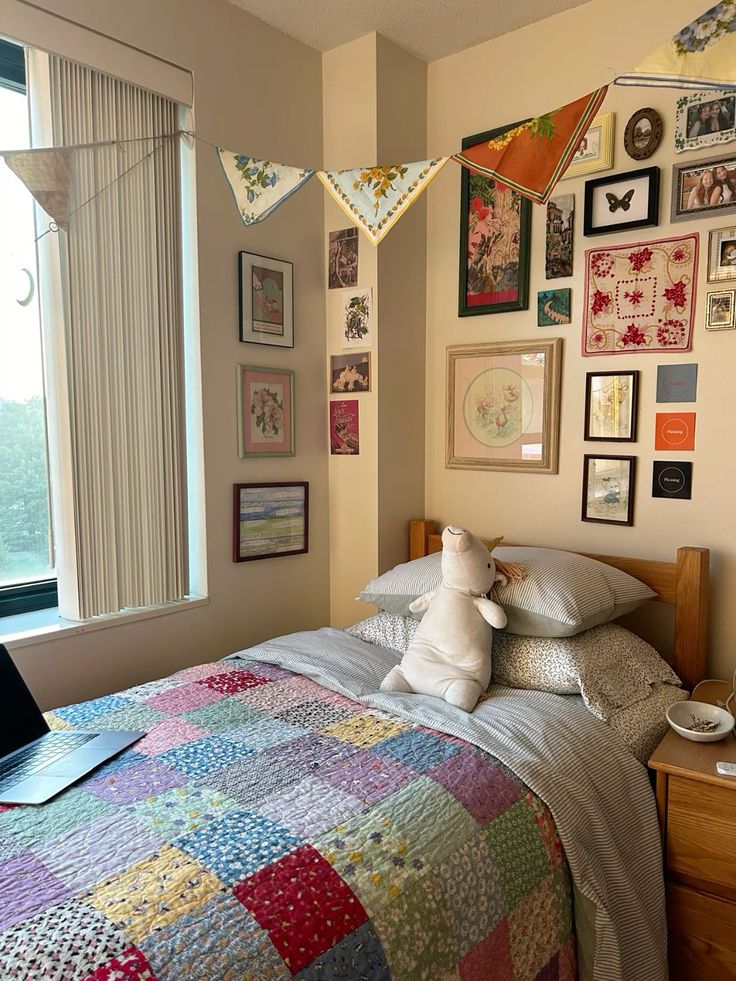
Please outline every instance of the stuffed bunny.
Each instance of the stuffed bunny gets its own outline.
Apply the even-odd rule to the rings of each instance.
[[[391,670],[381,684],[381,690],[418,693],[438,696],[470,713],[490,682],[491,668],[492,627],[503,628],[508,620],[501,606],[486,597],[496,580],[506,582],[506,577],[498,573],[490,549],[466,529],[449,525],[442,534],[442,582],[437,589],[420,597],[409,606],[413,614],[426,612],[416,633],[400,664]]]

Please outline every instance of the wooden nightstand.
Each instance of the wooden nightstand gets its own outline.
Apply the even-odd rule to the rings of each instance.
[[[663,839],[667,901],[670,977],[674,981],[723,981],[736,978],[736,778],[717,775],[715,764],[721,760],[736,763],[736,739],[731,735],[717,743],[699,743],[687,740],[670,729],[649,761],[649,766],[656,771],[656,797]],[[732,688],[728,682],[704,682],[693,691],[693,700],[710,702],[725,701]]]

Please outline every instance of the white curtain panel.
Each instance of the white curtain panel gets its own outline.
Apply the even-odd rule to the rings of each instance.
[[[75,590],[60,589],[60,615],[80,619],[158,605],[184,598],[188,591],[186,529],[179,171],[177,138],[124,143],[76,153],[72,216],[67,234],[60,233],[65,316],[54,320],[64,336],[58,348],[65,351],[68,396],[70,493],[74,520],[73,541],[67,528],[56,539],[74,552]],[[48,58],[54,145],[62,146],[172,134],[177,130],[177,104],[163,97],[53,55]]]

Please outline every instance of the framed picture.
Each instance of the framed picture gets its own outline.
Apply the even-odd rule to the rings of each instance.
[[[711,217],[736,210],[736,154],[697,162],[673,165],[672,187],[671,222]]]
[[[237,365],[239,454],[241,458],[269,456],[295,456],[294,408],[294,371],[290,370],[249,365]]]
[[[570,324],[571,320],[571,288],[561,288],[541,291],[537,295],[537,326],[554,326]]]
[[[586,454],[584,458],[583,471],[582,521],[633,526],[633,516],[636,458],[632,456],[599,456]]]
[[[330,422],[330,447],[331,455],[356,455],[360,454],[359,407],[358,400],[337,400],[329,402]]]
[[[528,309],[532,202],[511,188],[499,185],[492,179],[461,167],[461,201],[459,315],[466,316]],[[511,128],[507,126],[465,138],[462,142],[463,149],[498,136]]]
[[[334,355],[330,357],[330,372],[331,376],[330,391],[334,394],[349,392],[367,392],[371,390],[371,352],[355,352],[350,354]]]
[[[573,256],[575,209],[575,195],[557,195],[547,202],[545,248],[545,274],[547,279],[568,277],[573,275]]]
[[[293,263],[242,251],[239,254],[239,291],[240,341],[289,348],[294,348],[293,295]]]
[[[733,329],[735,325],[734,320],[734,290],[726,290],[728,291],[711,292],[707,294],[706,329],[712,330]]]
[[[356,225],[349,228],[329,232],[328,275],[328,289],[353,287],[357,286],[358,277],[359,233]]]
[[[639,370],[628,371],[586,372],[585,416],[584,439],[589,441],[636,442]]]
[[[707,278],[709,282],[717,282],[736,278],[736,228],[724,228],[710,232],[709,239],[708,273]]]
[[[651,167],[587,181],[585,185],[584,220],[584,235],[588,236],[649,226],[657,225],[659,212],[659,191],[660,171],[658,167]]]
[[[692,462],[686,461],[653,461],[652,488],[652,498],[668,498],[690,500],[692,496]]]
[[[446,467],[453,469],[520,471],[532,473],[558,473],[560,387],[562,339],[556,338],[547,341],[532,340],[453,346],[447,348],[447,422]]]
[[[234,505],[233,558],[236,563],[279,556],[302,554],[308,552],[309,495],[309,484],[305,482],[288,482],[284,483],[244,483],[234,485]]]
[[[675,151],[682,152],[730,142],[736,139],[736,95],[733,90],[712,90],[697,92],[679,97],[676,104]]]
[[[663,125],[661,116],[654,108],[646,107],[639,110],[632,115],[627,123],[624,135],[624,146],[627,153],[632,159],[641,160],[649,158],[656,150],[661,142],[663,131]]]
[[[568,179],[583,175],[612,169],[614,161],[614,136],[615,116],[614,112],[610,112],[596,116],[581,142],[579,147],[562,179]]]

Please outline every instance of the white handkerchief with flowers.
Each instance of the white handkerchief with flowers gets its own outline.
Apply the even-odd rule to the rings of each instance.
[[[289,197],[303,186],[314,174],[314,170],[297,168],[259,159],[220,148],[216,149],[225,174],[231,187],[240,214],[244,224],[250,225],[265,219]]]

